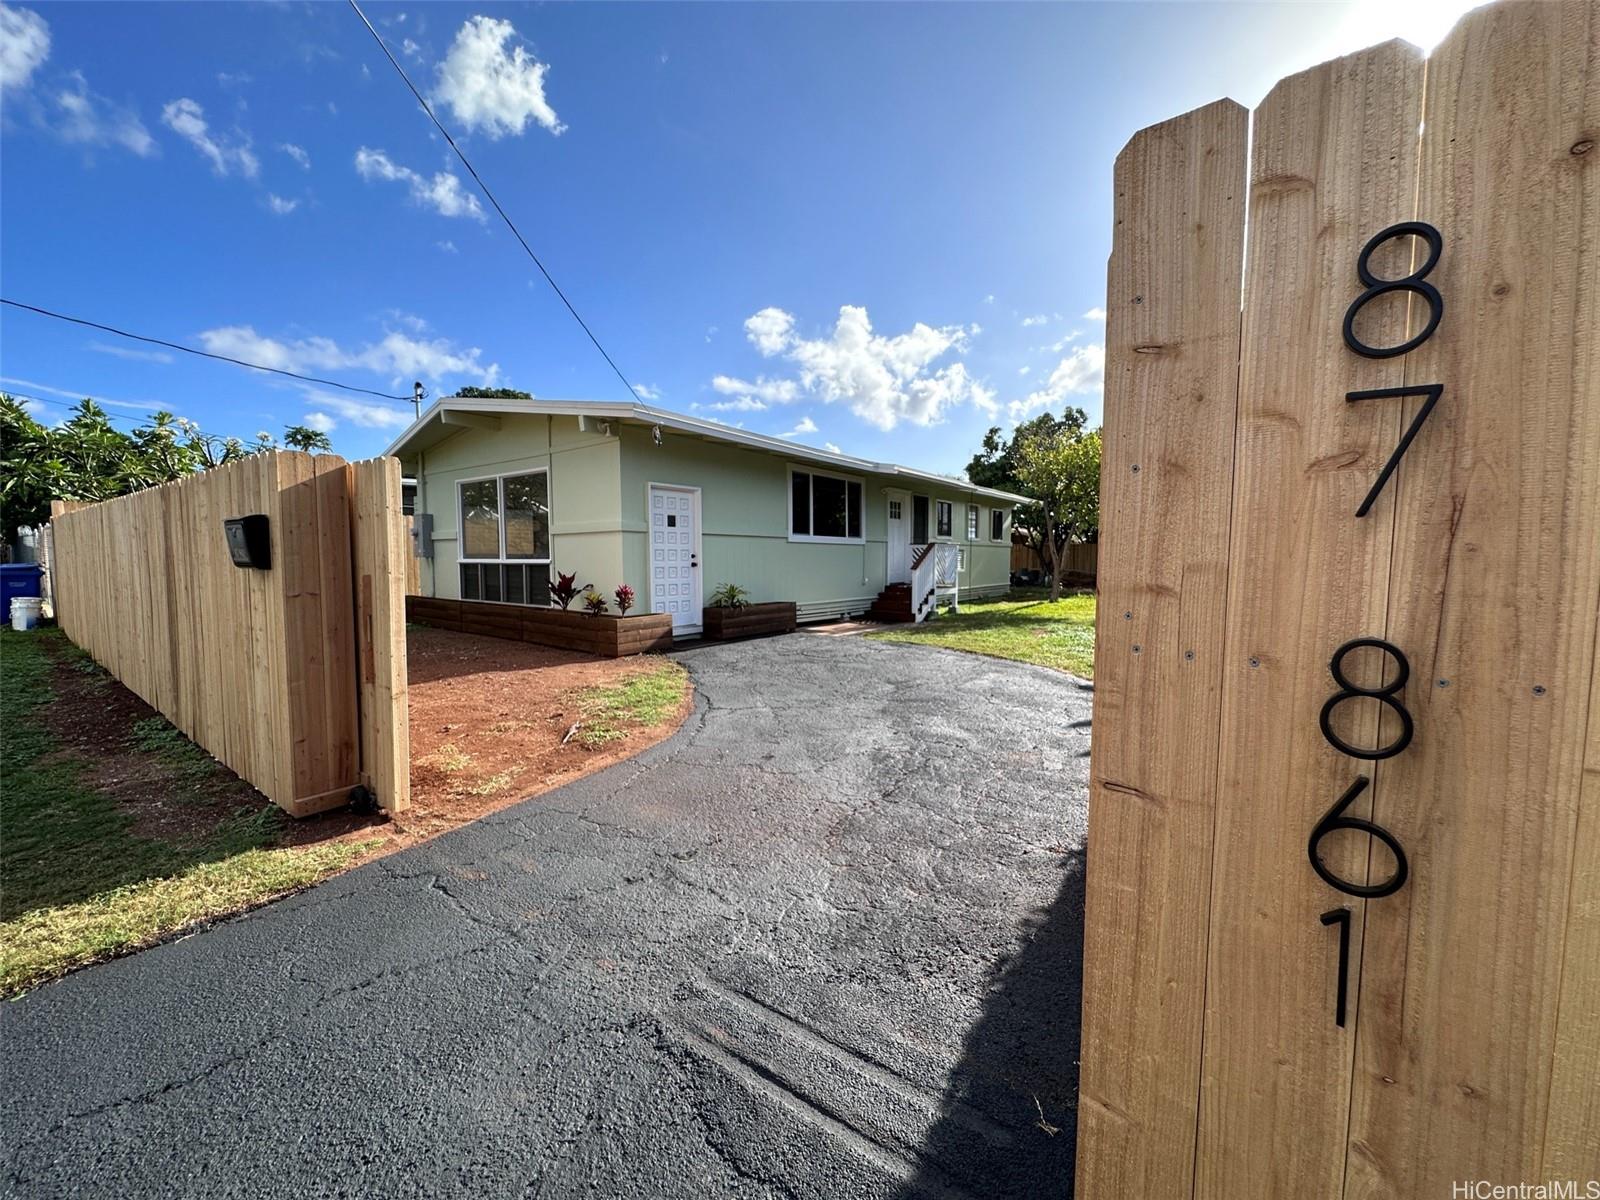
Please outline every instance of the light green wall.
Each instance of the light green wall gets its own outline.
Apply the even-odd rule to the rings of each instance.
[[[591,583],[607,595],[623,580],[620,522],[620,451],[617,437],[581,431],[576,416],[504,415],[499,430],[465,428],[422,454],[417,509],[434,515],[432,571],[424,562],[421,582],[424,593],[446,598],[459,597],[457,484],[460,480],[544,467],[550,471],[552,579],[556,571],[578,571],[580,583]]]
[[[608,595],[622,581],[634,586],[641,610],[649,606],[646,494],[650,482],[698,487],[702,496],[703,583],[706,595],[726,581],[744,586],[755,600],[794,600],[805,618],[864,611],[886,584],[887,489],[930,497],[930,537],[934,532],[933,500],[944,499],[954,504],[952,541],[967,548],[962,595],[1003,592],[1009,579],[1009,542],[988,541],[990,505],[980,501],[979,539],[969,544],[966,535],[966,497],[956,488],[914,483],[899,477],[864,474],[864,544],[790,542],[787,537],[789,480],[787,456],[665,431],[658,447],[645,426],[613,424],[614,436],[581,431],[576,416],[504,415],[497,430],[463,428],[405,465],[419,475],[418,511],[432,513],[434,559],[422,564],[422,592],[451,599],[459,596],[457,483],[462,480],[546,466],[550,472],[553,571],[578,571],[580,583],[592,584]]]
[[[957,489],[908,483],[904,478],[864,474],[864,545],[788,541],[789,464],[805,465],[782,455],[663,431],[662,445],[656,446],[645,428],[628,426],[622,430],[622,521],[626,575],[639,592],[641,604],[648,604],[647,492],[650,482],[702,488],[703,581],[707,595],[725,581],[745,586],[755,600],[794,600],[801,606],[803,617],[862,612],[885,586],[887,565],[887,488],[930,496],[930,537],[933,531],[932,500],[945,498],[955,505],[952,542],[968,547],[961,590],[975,594],[1004,591],[1009,577],[1009,542],[988,542],[989,506],[980,502],[979,541],[967,543],[964,499]]]

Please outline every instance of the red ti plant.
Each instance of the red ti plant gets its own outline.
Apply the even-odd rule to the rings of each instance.
[[[559,603],[562,610],[567,610],[571,602],[579,593],[586,589],[576,585],[576,573],[567,574],[558,572],[557,581],[548,584],[552,598]]]
[[[623,584],[616,588],[614,594],[619,614],[624,615],[635,603],[635,592],[629,585]]]

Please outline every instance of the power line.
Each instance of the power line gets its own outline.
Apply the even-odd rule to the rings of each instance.
[[[134,333],[85,319],[53,311],[10,299],[0,298],[1,304],[130,339],[248,368],[277,374],[303,381],[391,400],[411,402],[414,397],[390,394],[326,379],[305,375],[284,369],[266,366],[152,337]]]
[[[400,76],[426,114],[445,139],[491,204],[577,323],[627,389],[630,401],[637,400],[638,394],[523,236],[422,95],[355,0],[348,0],[351,7],[362,21],[388,60]]]

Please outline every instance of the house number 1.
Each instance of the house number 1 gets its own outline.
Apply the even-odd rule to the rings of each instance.
[[[1440,260],[1444,238],[1430,223],[1411,221],[1392,225],[1370,238],[1357,257],[1357,275],[1365,288],[1348,307],[1343,322],[1343,339],[1350,350],[1364,357],[1378,359],[1402,356],[1425,342],[1438,328],[1445,307],[1439,290],[1426,279]],[[1410,666],[1402,650],[1381,638],[1365,637],[1346,642],[1335,651],[1328,668],[1339,688],[1322,707],[1319,722],[1325,740],[1343,755],[1373,762],[1399,754],[1410,744],[1415,730],[1412,716],[1397,696],[1409,678]],[[1343,815],[1370,783],[1366,775],[1359,775],[1313,828],[1306,849],[1312,868],[1323,881],[1341,893],[1375,900],[1398,892],[1408,880],[1409,864],[1402,845],[1393,834],[1371,820]],[[1354,333],[1355,319],[1369,301],[1390,292],[1406,292],[1421,297],[1428,307],[1428,319],[1422,331],[1395,346],[1373,347]],[[1359,831],[1383,843],[1395,859],[1394,872],[1380,883],[1356,883],[1339,876],[1321,860],[1319,844],[1329,834],[1339,830]],[[1443,384],[1433,383],[1347,392],[1347,402],[1422,395],[1427,397],[1354,514],[1365,518],[1443,394]],[[1376,699],[1400,720],[1400,731],[1388,745],[1365,749],[1348,742],[1333,729],[1332,717],[1340,702],[1361,697]],[[1421,237],[1428,245],[1428,256],[1419,268],[1397,279],[1380,279],[1370,270],[1370,257],[1379,246],[1399,237]],[[1395,659],[1396,673],[1391,684],[1369,688],[1352,683],[1343,670],[1346,655],[1359,648],[1374,648]],[[1322,914],[1321,925],[1339,927],[1338,988],[1335,1009],[1336,1024],[1342,1029],[1346,1024],[1351,910],[1347,905]]]

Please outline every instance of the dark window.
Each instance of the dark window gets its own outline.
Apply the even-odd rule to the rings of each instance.
[[[549,593],[549,568],[547,564],[495,563],[461,563],[460,567],[461,599],[543,606],[551,604]]]
[[[862,537],[864,491],[861,483],[819,473],[792,471],[791,476],[791,532],[792,536],[834,539],[858,539]]]
[[[480,566],[476,564],[462,564],[460,568],[461,582],[461,598],[467,600],[476,600],[481,599]]]
[[[1005,531],[1006,515],[1004,509],[991,509],[991,539],[995,541],[1003,540]]]
[[[813,513],[813,526],[812,531],[814,536],[841,538],[848,536],[848,503],[846,481],[828,476],[817,475],[812,477]]]
[[[792,517],[791,532],[796,535],[809,535],[811,531],[811,511],[810,488],[811,478],[809,474],[796,471],[791,476],[792,498]]]
[[[953,507],[951,503],[946,501],[936,501],[936,528],[938,537],[948,537],[952,536],[953,520]]]
[[[925,545],[929,540],[929,499],[924,496],[913,496],[913,529],[912,540],[915,545]]]

